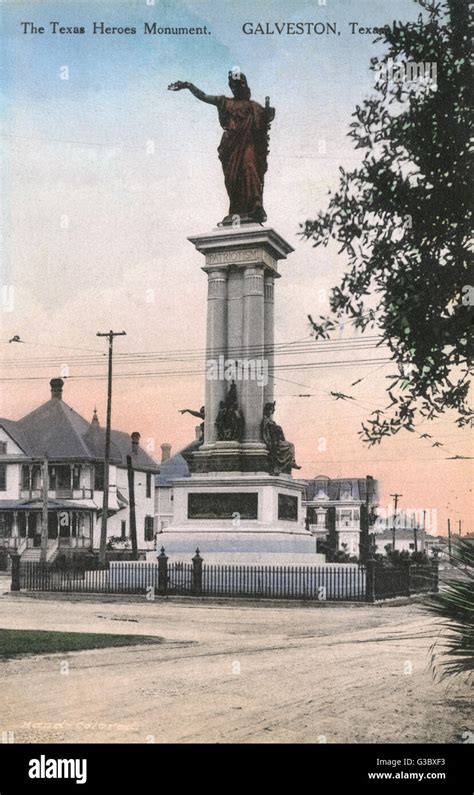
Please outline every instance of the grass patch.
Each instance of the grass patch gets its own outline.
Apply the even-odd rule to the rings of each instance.
[[[162,639],[158,637],[133,635],[122,635],[91,633],[0,629],[0,658],[6,658],[24,654],[43,654],[136,645],[147,645],[160,643]]]

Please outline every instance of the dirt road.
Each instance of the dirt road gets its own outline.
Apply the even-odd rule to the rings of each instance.
[[[6,594],[0,597],[0,627],[158,635],[165,640],[158,646],[111,649],[17,658],[0,663],[3,705],[0,731],[12,731],[17,742],[235,742],[351,742],[460,742],[462,731],[474,728],[470,689],[463,682],[434,683],[429,668],[429,648],[437,634],[436,626],[416,604],[397,607],[264,607],[245,605],[229,606],[122,599],[36,598]]]

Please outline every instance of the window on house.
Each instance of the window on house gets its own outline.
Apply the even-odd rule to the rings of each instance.
[[[71,469],[69,465],[58,465],[56,468],[56,488],[60,490],[70,490],[71,486]]]
[[[56,467],[54,466],[49,466],[48,468],[49,490],[53,491],[56,490],[57,486],[57,478]]]
[[[121,524],[121,538],[124,539],[127,537],[126,521],[122,519]]]
[[[36,490],[41,488],[41,478],[42,480],[41,465],[34,465],[32,468],[32,489]]]
[[[104,471],[105,467],[103,462],[97,462],[94,467],[94,489],[99,491],[103,490],[104,486]]]
[[[151,473],[146,473],[146,497],[149,498],[151,497]]]
[[[154,533],[154,520],[153,516],[145,516],[144,525],[144,541],[153,541]]]
[[[79,489],[80,487],[81,467],[78,465],[74,465],[73,468],[73,489]]]
[[[28,465],[24,465],[22,466],[21,477],[22,481],[21,479],[22,484],[21,486],[22,490],[29,490],[30,488],[30,469]]]
[[[1,442],[0,443],[0,454],[2,454],[2,455],[7,453],[7,442],[3,441]]]
[[[18,524],[19,534],[20,538],[25,538],[27,533],[27,515],[26,511],[18,511]]]
[[[2,512],[0,515],[0,538],[9,538],[11,535],[13,524],[13,512]]]
[[[7,485],[7,468],[6,464],[0,464],[0,491],[6,491]]]

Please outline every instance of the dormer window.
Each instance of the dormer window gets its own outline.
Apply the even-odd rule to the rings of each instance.
[[[318,476],[314,479],[315,481],[315,495],[314,499],[319,501],[322,500],[329,500],[329,495],[328,491],[329,487],[329,479],[325,476]]]
[[[349,482],[343,482],[341,485],[341,495],[340,499],[343,500],[351,500],[352,498],[352,484]]]

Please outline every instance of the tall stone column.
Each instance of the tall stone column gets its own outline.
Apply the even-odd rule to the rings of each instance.
[[[228,472],[269,473],[268,452],[261,436],[264,402],[273,400],[273,383],[265,383],[264,359],[268,358],[269,367],[273,367],[273,281],[279,277],[277,262],[286,258],[293,249],[275,230],[255,225],[244,225],[240,227],[223,227],[202,235],[188,238],[205,257],[204,271],[208,276],[207,342],[207,375],[205,389],[205,406],[206,410],[204,444],[185,457],[192,474]],[[236,439],[217,441],[216,423],[220,402],[226,399],[230,383],[226,378],[210,379],[210,361],[217,369],[222,356],[219,376],[231,376],[231,362],[241,360],[235,376],[238,408],[242,412],[245,422],[242,443]],[[226,359],[230,366],[225,368]]]
[[[245,420],[245,428],[244,441],[253,443],[261,442],[260,427],[263,415],[264,389],[262,383],[257,380],[254,369],[249,366],[252,361],[261,363],[264,353],[264,264],[245,267],[243,285],[243,354],[249,368],[249,378],[240,382],[240,402]]]
[[[242,269],[236,268],[229,268],[228,273],[227,306],[227,355],[229,360],[237,360],[242,358],[243,354],[242,348],[243,340],[243,273]]]
[[[227,383],[224,379],[211,377],[213,369],[218,370],[219,356],[226,358],[227,344],[227,270],[223,268],[217,268],[208,271],[207,331],[206,348],[205,418],[204,444],[213,444],[217,438],[215,423],[219,408],[220,401],[224,400],[227,392]],[[215,363],[215,368],[212,368],[212,363]]]
[[[274,398],[274,377],[273,373],[274,363],[274,276],[270,273],[266,273],[264,279],[264,357],[268,371],[268,383],[264,389],[264,403],[273,402]]]

